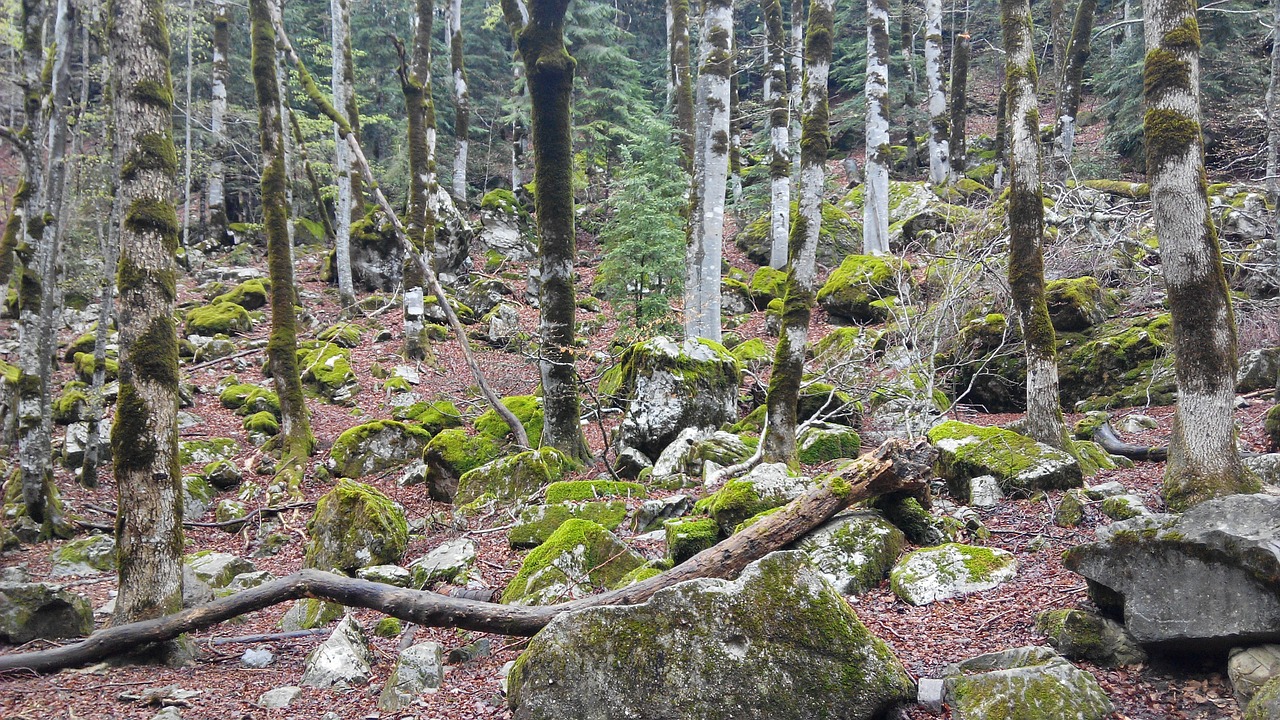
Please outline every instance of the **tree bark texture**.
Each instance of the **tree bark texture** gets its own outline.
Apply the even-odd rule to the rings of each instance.
[[[455,111],[455,125],[456,151],[453,169],[452,187],[455,200],[461,206],[465,205],[467,198],[467,162],[469,143],[470,103],[464,59],[464,44],[462,30],[462,0],[450,0],[449,9],[447,13]]]
[[[927,491],[935,454],[926,443],[908,444],[900,440],[892,440],[819,481],[784,508],[666,572],[625,588],[557,605],[543,606],[518,606],[487,603],[345,577],[315,570],[306,570],[206,604],[154,620],[99,630],[81,643],[35,652],[0,656],[0,672],[20,670],[45,673],[100,661],[141,645],[165,641],[259,609],[290,600],[312,597],[355,607],[366,607],[425,627],[450,627],[519,636],[532,636],[559,614],[590,607],[640,604],[660,590],[688,580],[700,578],[734,578],[750,563],[789,545],[855,502],[894,492],[921,494]]]
[[[899,29],[905,73],[904,79],[903,107],[905,130],[905,172],[909,175],[914,175],[919,166],[918,149],[918,131],[916,122],[917,106],[917,78],[914,62],[915,45],[914,22],[914,3],[910,0],[903,0]]]
[[[539,264],[541,275],[539,363],[543,389],[545,420],[541,442],[579,460],[590,455],[581,428],[574,345],[576,308],[573,268],[576,252],[572,184],[571,100],[575,63],[564,44],[564,21],[568,0],[532,0],[529,5],[529,21],[520,27],[520,15],[512,0],[504,0],[503,8],[524,63],[532,105],[536,221],[539,237]]]
[[[741,149],[741,139],[739,95],[739,84],[738,75],[731,67],[730,82],[730,135],[729,158],[729,180],[730,186],[729,193],[735,206],[740,202],[742,194]]]
[[[297,342],[292,247],[289,232],[289,205],[287,201],[280,88],[277,84],[276,39],[273,18],[278,16],[278,6],[271,7],[272,0],[253,0],[250,7],[253,50],[252,67],[259,122],[259,142],[263,167],[261,182],[265,233],[267,238],[268,270],[271,283],[270,301],[271,323],[267,352],[274,388],[280,400],[281,426],[278,438],[282,465],[298,463],[312,452],[315,442],[310,426],[297,360]]]
[[[816,253],[822,222],[821,206],[824,198],[825,164],[830,145],[828,93],[827,89],[834,30],[834,0],[811,0],[809,6],[802,108],[801,166],[797,223],[791,228],[788,269],[780,336],[775,352],[767,399],[767,428],[763,437],[765,461],[793,463],[796,459],[797,408],[808,341],[810,318],[816,299]]]
[[[105,232],[100,228],[104,273],[100,294],[97,326],[95,330],[94,357],[94,370],[90,392],[88,429],[84,455],[80,471],[79,482],[86,487],[95,487],[97,483],[97,467],[100,461],[105,399],[103,393],[106,377],[107,344],[110,333],[115,282],[115,277],[104,270],[115,267],[118,250],[119,218],[113,182],[111,208]]]
[[[928,96],[927,100],[930,119],[929,160],[930,182],[936,185],[944,185],[950,181],[950,160],[947,104],[945,95],[942,56],[942,0],[925,0],[925,70]]]
[[[970,54],[970,37],[965,33],[956,36],[953,46],[952,67],[950,89],[950,108],[949,147],[951,171],[957,177],[963,175],[966,169],[967,157],[966,127],[967,123],[967,84]]]
[[[436,223],[435,196],[437,189],[433,154],[431,149],[435,128],[434,108],[431,91],[431,46],[434,10],[434,0],[418,0],[412,61],[401,58],[399,74],[407,111],[409,171],[410,185],[406,226],[414,257],[406,257],[403,274],[406,297],[404,316],[404,349],[406,357],[417,359],[426,358],[429,346],[422,334],[424,327],[423,302],[425,277],[420,268],[431,265]]]
[[[1026,422],[1028,435],[1038,441],[1060,448],[1066,445],[1066,432],[1059,401],[1055,335],[1048,311],[1044,291],[1043,233],[1044,227],[1043,195],[1039,151],[1039,118],[1036,94],[1037,77],[1029,3],[1025,0],[1001,0],[1001,15],[1006,63],[1007,113],[1011,140],[1009,158],[1009,274],[1010,290],[1023,335],[1028,368],[1026,396],[1027,400]]]
[[[1200,36],[1193,5],[1183,0],[1145,0],[1143,5],[1146,54],[1144,65],[1144,135],[1153,214],[1162,249],[1162,267],[1171,315],[1178,394],[1162,493],[1169,508],[1179,511],[1213,497],[1258,489],[1258,480],[1244,471],[1236,449],[1233,415],[1235,378],[1237,367],[1235,324],[1222,265],[1217,234],[1209,214],[1203,159],[1203,137],[1200,124],[1199,79]]]
[[[864,207],[864,254],[887,254],[889,250],[888,188],[890,156],[888,77],[889,69],[888,0],[867,0],[867,79],[865,85],[867,105]]]
[[[210,111],[211,158],[208,171],[207,192],[208,223],[206,227],[206,236],[217,239],[220,244],[226,238],[228,221],[225,200],[225,174],[224,157],[227,152],[225,118],[227,107],[227,82],[229,78],[230,34],[230,14],[228,0],[215,0],[212,15],[212,51],[210,73],[211,94]]]
[[[1091,38],[1097,0],[1081,0],[1075,16],[1059,88],[1057,106],[1056,159],[1060,176],[1065,179],[1069,171],[1069,166],[1073,152],[1076,124],[1082,89],[1084,67],[1091,53]]]
[[[799,142],[802,130],[800,126],[801,116],[802,83],[804,68],[804,17],[805,9],[804,0],[791,0],[790,9],[789,26],[790,88],[789,97],[791,128],[789,135],[793,145],[791,153],[792,165],[792,176],[798,177],[800,158]]]
[[[119,589],[113,623],[119,625],[166,615],[181,609],[183,535],[181,526],[183,494],[178,463],[177,415],[179,382],[177,332],[173,317],[179,224],[173,199],[178,168],[172,135],[173,90],[170,73],[170,47],[163,0],[119,0],[111,4],[110,43],[119,182],[116,200],[121,215],[118,275],[119,348],[119,393],[111,435],[115,479],[118,490],[116,533]]]
[[[1268,198],[1273,208],[1272,224],[1273,238],[1280,238],[1280,43],[1273,39],[1271,59],[1270,79],[1266,97],[1267,113],[1267,153],[1266,166]],[[1280,29],[1280,0],[1272,0],[1273,17],[1272,28]],[[1280,281],[1280,240],[1276,240],[1276,264],[1272,271]],[[1280,405],[1280,367],[1278,369],[1273,402]],[[1273,30],[1279,38],[1280,30]]]
[[[694,149],[694,100],[689,29],[689,0],[668,0],[671,23],[669,45],[671,53],[670,62],[672,75],[676,141],[681,149],[682,166],[686,172],[692,174]]]
[[[337,189],[335,216],[335,264],[340,300],[344,310],[355,306],[355,301],[350,252],[350,230],[357,204],[355,194],[359,186],[355,182],[355,174],[347,145],[335,130],[335,178]],[[350,0],[331,0],[332,59],[332,79],[331,84],[335,106],[345,113],[354,106],[353,79],[348,75],[351,63],[350,28]]]
[[[704,7],[700,49],[700,70],[697,82],[694,172],[686,262],[686,275],[684,295],[685,332],[687,337],[699,337],[719,342],[721,338],[721,311],[720,292],[726,185],[730,137],[729,104],[730,75],[732,70],[733,9],[731,0],[707,0]]]
[[[769,226],[770,248],[770,266],[776,269],[785,267],[787,260],[788,231],[790,207],[790,186],[789,97],[786,69],[786,51],[782,20],[781,0],[764,0],[762,9],[765,24],[768,64],[764,82],[764,103],[768,108],[770,195]]]

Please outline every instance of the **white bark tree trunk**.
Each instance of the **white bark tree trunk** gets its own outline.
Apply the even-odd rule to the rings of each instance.
[[[867,13],[867,77],[865,88],[867,105],[864,207],[864,254],[889,254],[888,182],[890,157],[888,77],[889,67],[888,0],[868,0]]]
[[[925,38],[925,65],[930,123],[929,154],[930,180],[934,185],[943,185],[950,182],[948,113],[944,87],[942,64],[942,13],[941,0],[925,0],[926,31]]]
[[[461,206],[467,202],[467,162],[469,143],[469,132],[470,110],[469,95],[463,55],[462,14],[462,0],[451,0],[448,13],[448,26],[455,109],[455,126],[457,150],[454,161],[452,186],[454,199]]]
[[[704,8],[696,102],[696,136],[694,162],[694,201],[690,216],[690,235],[686,258],[687,263],[685,291],[685,332],[687,337],[701,337],[719,342],[721,338],[720,297],[722,249],[730,138],[729,97],[732,57],[733,9],[731,0],[708,0]]]
[[[350,233],[355,200],[353,196],[352,181],[353,165],[347,144],[335,129],[335,170],[337,193],[335,212],[335,262],[340,301],[344,309],[354,307],[355,299],[350,254]],[[331,0],[332,57],[332,76],[331,85],[335,106],[340,113],[350,106],[353,80],[347,76],[346,56],[350,53],[350,0]]]
[[[790,59],[790,83],[789,102],[791,126],[790,134],[792,166],[791,173],[792,177],[798,177],[800,172],[800,156],[801,118],[802,84],[804,69],[804,45],[805,9],[803,0],[791,0],[789,33],[790,39],[789,53]]]
[[[770,144],[770,208],[769,212],[770,266],[776,269],[784,268],[787,262],[789,229],[791,148],[789,139],[790,119],[789,107],[790,95],[787,84],[786,49],[782,23],[781,0],[764,0],[763,11],[766,28],[766,42],[768,57],[768,70],[764,79],[764,103],[769,108],[768,125]]]
[[[229,54],[230,50],[229,21],[229,8],[227,0],[215,0],[212,18],[213,32],[211,76],[210,130],[213,142],[207,187],[208,225],[209,235],[221,241],[225,237],[227,221],[225,206],[224,178],[225,174],[223,159],[226,151],[225,116],[227,108],[227,80],[229,76]]]

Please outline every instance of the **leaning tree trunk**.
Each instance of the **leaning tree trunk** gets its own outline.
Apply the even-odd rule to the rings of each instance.
[[[1144,134],[1153,213],[1163,252],[1162,267],[1172,319],[1174,364],[1178,383],[1178,394],[1162,493],[1168,507],[1178,512],[1215,496],[1258,490],[1257,478],[1244,471],[1236,447],[1233,416],[1235,378],[1237,367],[1235,324],[1222,265],[1217,234],[1209,214],[1204,171],[1199,90],[1199,60],[1200,38],[1193,5],[1173,0],[1144,1],[1144,32],[1147,51],[1144,66]]]
[[[205,236],[215,238],[220,245],[227,235],[228,218],[226,214],[224,157],[227,152],[227,139],[225,133],[225,117],[227,106],[227,81],[229,76],[230,35],[229,28],[230,18],[228,0],[215,0],[212,18],[212,56],[210,72],[211,93],[210,114],[210,133],[212,137],[211,158],[208,171],[207,193],[208,222]]]
[[[810,317],[816,298],[816,250],[821,230],[825,177],[825,164],[830,144],[827,88],[834,29],[833,0],[811,0],[809,7],[805,67],[801,148],[801,173],[798,179],[799,209],[797,223],[791,228],[790,249],[780,337],[776,348],[767,399],[767,426],[763,439],[763,459],[767,462],[795,463],[796,458],[797,410],[808,340]]]
[[[355,196],[359,186],[346,143],[335,134],[335,172],[337,191],[335,214],[335,264],[340,300],[344,314],[355,306],[355,297],[351,265],[350,242],[351,227],[358,200]],[[350,39],[350,0],[331,0],[332,56],[332,89],[335,106],[345,113],[354,105],[353,81],[348,73],[352,65]]]
[[[1081,96],[1084,67],[1091,53],[1090,43],[1097,0],[1080,0],[1066,52],[1066,64],[1062,73],[1062,80],[1058,94],[1058,111],[1056,149],[1057,170],[1061,178],[1067,177],[1074,146],[1075,127]]]
[[[964,174],[967,160],[966,126],[967,122],[967,84],[970,55],[970,36],[966,34],[958,34],[953,49],[950,95],[950,131],[949,148],[952,172],[958,177]]]
[[[177,417],[179,386],[177,331],[173,318],[179,224],[174,203],[177,163],[172,137],[173,92],[169,66],[170,49],[162,0],[119,0],[111,4],[110,38],[115,132],[120,175],[116,201],[121,215],[118,277],[119,349],[119,391],[111,439],[118,496],[116,527],[119,588],[112,624],[119,625],[167,615],[181,610],[183,539],[181,522],[183,495],[178,457]]]
[[[924,441],[912,445],[893,439],[814,484],[795,500],[740,532],[663,573],[627,587],[557,605],[539,606],[514,606],[475,601],[308,569],[164,618],[101,630],[79,643],[33,652],[0,656],[0,673],[16,670],[45,673],[100,661],[149,643],[161,642],[276,604],[302,598],[316,598],[348,606],[370,608],[425,627],[446,627],[519,636],[532,636],[561,614],[590,607],[631,605],[644,602],[660,590],[695,578],[735,578],[752,562],[793,543],[855,503],[889,493],[925,496],[936,454]]]
[[[668,0],[672,20],[669,44],[671,55],[670,61],[672,77],[675,112],[675,136],[681,151],[682,166],[686,173],[692,174],[694,150],[694,97],[691,70],[691,59],[689,29],[689,0]]]
[[[462,26],[462,0],[451,0],[447,14],[455,109],[455,125],[456,151],[453,169],[453,196],[460,207],[464,207],[467,200],[467,161],[469,142],[470,104],[464,61]]]
[[[789,98],[786,70],[786,53],[780,0],[764,0],[762,9],[766,28],[766,44],[768,56],[768,69],[764,79],[764,103],[769,108],[768,125],[770,144],[769,164],[770,184],[769,236],[770,240],[770,266],[776,269],[785,267],[787,260],[788,230],[790,206],[790,191]]]
[[[686,260],[686,276],[684,294],[685,331],[687,337],[704,338],[719,342],[721,338],[721,318],[720,295],[724,215],[729,144],[729,94],[732,65],[733,9],[731,0],[708,0],[704,6],[696,103],[696,124],[693,187]]]
[[[295,466],[312,453],[315,441],[311,430],[298,368],[294,278],[289,233],[289,207],[287,201],[280,91],[277,84],[276,37],[272,20],[278,13],[278,6],[271,6],[272,0],[253,0],[250,7],[253,45],[252,61],[253,81],[258,105],[260,150],[263,169],[261,182],[264,223],[268,249],[268,267],[271,284],[271,325],[267,353],[275,390],[280,400],[281,426],[277,441],[281,454],[280,471],[290,473],[289,483],[301,479],[301,472],[293,473]]]
[[[521,27],[521,15],[513,0],[503,0],[503,9],[525,66],[532,103],[532,130],[536,218],[539,240],[539,264],[541,275],[540,320],[540,363],[545,417],[541,442],[579,460],[590,456],[581,428],[574,345],[576,305],[573,271],[576,248],[571,171],[572,167],[571,106],[575,63],[564,44],[564,18],[569,0],[534,0],[529,4],[530,20]]]
[[[1043,196],[1039,155],[1039,118],[1036,94],[1037,77],[1028,0],[1001,0],[1001,15],[1004,32],[1008,104],[1007,114],[1012,137],[1009,156],[1009,284],[1023,336],[1027,363],[1026,414],[1027,434],[1034,439],[1058,448],[1066,447],[1067,437],[1059,400],[1055,335],[1047,307],[1044,288],[1043,235]]]
[[[925,0],[926,29],[925,34],[925,68],[928,97],[927,101],[930,120],[929,153],[929,164],[930,182],[936,185],[943,185],[950,181],[950,161],[948,119],[942,65],[942,15],[941,0]]]
[[[888,77],[889,69],[888,0],[867,0],[867,77],[865,85],[867,104],[864,206],[864,254],[887,254],[890,250],[889,244],[888,189],[890,154]]]
[[[403,272],[405,292],[404,333],[404,350],[406,357],[420,359],[426,357],[429,345],[424,335],[424,293],[425,277],[420,267],[430,267],[436,225],[435,196],[437,189],[433,154],[430,150],[434,140],[435,120],[431,89],[431,45],[434,9],[434,0],[418,0],[412,62],[401,56],[399,74],[407,111],[409,171],[410,182],[408,215],[406,219],[407,231],[415,256],[406,258]]]
[[[905,79],[903,101],[903,107],[905,131],[905,172],[909,175],[914,175],[919,166],[918,151],[918,132],[916,122],[916,106],[917,78],[914,62],[914,47],[913,4],[911,0],[903,0],[899,31],[901,40]]]

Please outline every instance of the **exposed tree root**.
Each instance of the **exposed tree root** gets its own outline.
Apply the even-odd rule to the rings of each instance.
[[[1097,443],[1110,454],[1124,457],[1137,461],[1145,461],[1159,462],[1167,460],[1167,446],[1145,446],[1128,443],[1120,440],[1111,424],[1107,422],[1098,426],[1093,432],[1092,440]]]

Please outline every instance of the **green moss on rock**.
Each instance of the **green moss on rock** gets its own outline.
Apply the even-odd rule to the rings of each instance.
[[[588,480],[586,481],[561,481],[552,483],[546,488],[545,499],[548,504],[589,501],[604,498],[646,498],[647,493],[643,485],[638,483],[607,480]]]
[[[572,466],[572,460],[554,448],[547,447],[520,453],[509,457],[499,458],[465,473],[459,479],[455,502],[462,505],[489,492],[501,500],[514,500],[537,492],[552,482],[559,481]]]
[[[330,451],[330,470],[339,477],[357,478],[401,465],[422,455],[429,442],[433,439],[429,432],[419,427],[392,420],[378,420],[350,428],[342,433],[335,441]]]
[[[252,330],[252,320],[247,310],[239,304],[222,301],[188,310],[184,317],[186,333],[210,336],[219,334],[238,335]]]
[[[565,522],[571,519],[578,518],[593,521],[608,530],[614,530],[626,520],[627,510],[625,503],[616,500],[612,501],[538,505],[527,508],[521,512],[509,534],[509,543],[514,548],[532,548],[542,544]]]
[[[262,278],[257,278],[244,281],[231,290],[214,298],[213,304],[230,303],[237,305],[247,310],[256,310],[262,308],[268,303],[270,295],[270,281]]]
[[[584,519],[570,519],[561,525],[548,540],[526,556],[519,570],[502,595],[502,602],[507,604],[542,605],[582,597],[598,588],[613,586],[629,573],[646,564],[643,559],[600,525]]]
[[[318,500],[316,509],[308,524],[308,532],[311,538],[306,551],[304,567],[327,570],[333,568],[349,571],[372,565],[397,564],[402,557],[408,544],[408,526],[403,509],[372,486],[340,478],[337,487]]]
[[[505,397],[501,402],[523,425],[530,442],[536,447],[540,442],[544,418],[542,399],[533,395]],[[474,424],[477,432],[496,441],[504,440],[511,431],[510,427],[494,409],[488,409],[476,419]]]
[[[886,315],[871,306],[874,301],[899,294],[899,282],[911,283],[910,266],[903,260],[889,256],[850,255],[846,257],[837,270],[833,271],[818,293],[817,302],[832,315],[855,322],[878,322],[886,319]]]
[[[665,521],[664,526],[668,554],[675,564],[680,564],[702,551],[715,545],[722,537],[719,524],[712,517],[696,517],[692,518],[676,518]]]
[[[929,429],[927,437],[939,450],[939,472],[948,482],[953,494],[962,498],[968,497],[968,480],[985,474],[994,476],[1006,493],[1026,495],[1035,490],[1066,489],[1082,485],[1081,467],[1075,457],[1011,431],[1000,428],[979,426],[957,421],[946,421]]]

